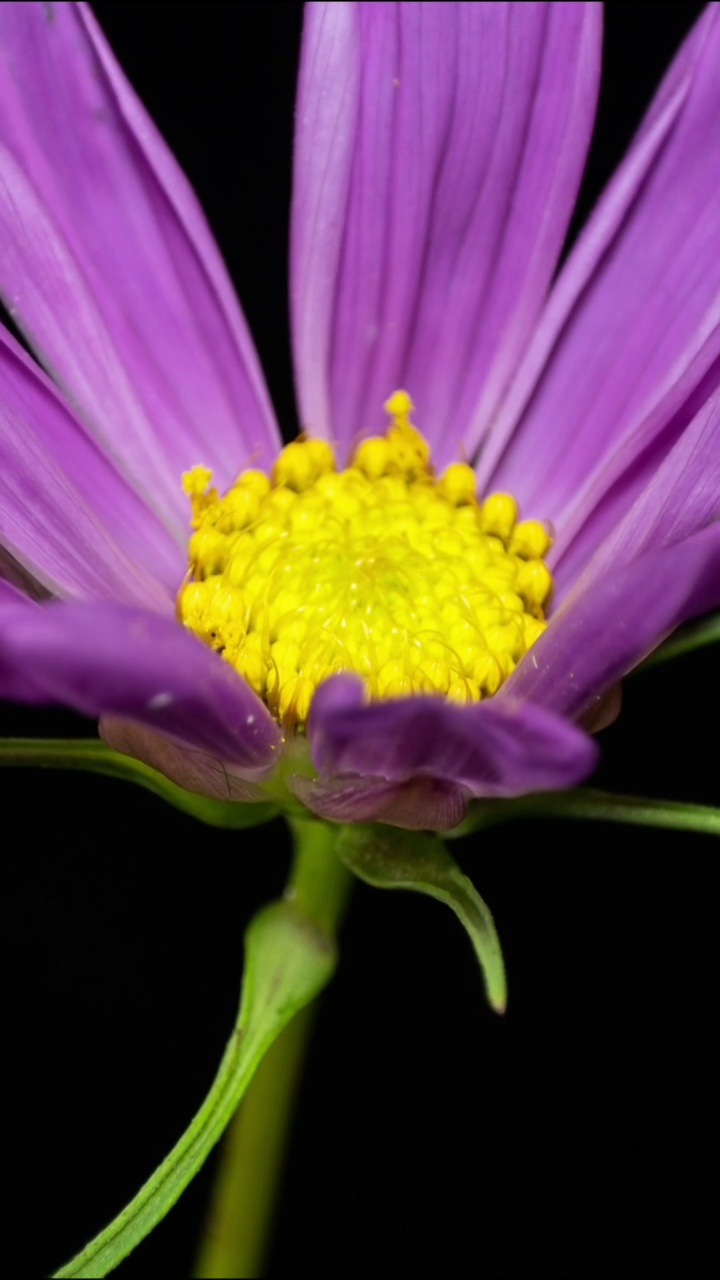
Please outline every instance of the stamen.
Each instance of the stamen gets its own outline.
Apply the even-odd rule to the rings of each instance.
[[[325,441],[301,438],[281,450],[269,477],[257,470],[245,470],[222,498],[211,484],[211,472],[198,466],[182,478],[193,509],[188,576],[178,595],[178,614],[183,623],[223,656],[257,692],[287,731],[303,731],[317,685],[335,672],[352,671],[363,677],[370,700],[433,693],[465,704],[494,694],[545,628],[544,609],[552,589],[552,577],[544,561],[551,539],[542,523],[518,520],[518,505],[510,494],[494,494],[479,503],[474,472],[464,463],[454,463],[436,480],[427,441],[411,422],[412,402],[406,392],[397,390],[384,405],[392,420],[385,435],[365,438],[357,445],[347,469],[338,472],[332,447]]]

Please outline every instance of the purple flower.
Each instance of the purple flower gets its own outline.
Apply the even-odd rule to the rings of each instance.
[[[286,788],[319,815],[341,821],[378,819],[409,827],[451,828],[472,796],[505,796],[572,785],[591,771],[597,751],[585,731],[613,713],[613,691],[626,673],[681,622],[720,603],[720,15],[709,6],[679,53],[617,174],[557,279],[552,282],[589,144],[599,77],[601,12],[598,4],[445,4],[308,4],[300,75],[291,238],[293,343],[300,416],[311,435],[332,440],[343,464],[360,438],[383,431],[383,401],[398,387],[408,388],[437,466],[472,460],[481,492],[510,491],[526,515],[552,523],[555,590],[549,626],[495,696],[467,705],[425,695],[368,702],[356,675],[333,675],[314,696],[306,738],[286,736],[249,684],[175,619],[175,599],[186,570],[187,516],[180,475],[198,463],[211,467],[221,490],[245,467],[270,469],[282,444],[256,354],[195,197],[119,69],[86,6],[5,3],[0,10],[0,291],[43,370],[3,331],[0,340],[0,695],[23,702],[66,704],[101,719],[106,738],[193,790],[243,802]]]

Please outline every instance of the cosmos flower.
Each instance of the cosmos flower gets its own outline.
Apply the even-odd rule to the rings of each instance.
[[[0,697],[67,705],[100,719],[104,738],[194,791],[241,802],[285,794],[327,819],[449,829],[462,818],[468,799],[571,786],[592,770],[597,750],[588,732],[616,713],[618,681],[683,620],[720,604],[720,130],[720,16],[707,8],[674,61],[628,153],[560,273],[554,278],[589,146],[599,79],[601,10],[597,4],[308,4],[298,94],[291,242],[291,316],[301,440],[284,449],[256,355],[214,242],[188,184],[115,62],[91,13],[84,4],[3,4],[0,14],[0,291],[38,364],[3,330],[0,360]]]

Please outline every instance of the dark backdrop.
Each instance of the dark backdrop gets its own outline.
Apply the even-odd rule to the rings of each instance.
[[[509,960],[510,1010],[503,1021],[487,1013],[469,948],[449,912],[428,901],[358,889],[344,934],[342,968],[324,1002],[295,1129],[271,1269],[273,1276],[311,1267],[323,1274],[434,1269],[487,1277],[579,1277],[701,1270],[711,1245],[709,1181],[716,1146],[709,1131],[715,916],[709,837],[548,821],[509,828],[456,845],[462,862],[494,909]],[[244,924],[259,905],[282,890],[288,851],[280,823],[245,834],[211,832],[122,783],[73,776],[6,773],[1,778],[4,822],[6,977],[6,1234],[11,1274],[41,1275],[66,1259],[130,1197],[179,1135],[209,1084],[234,1016]],[[198,189],[240,292],[287,434],[295,430],[285,304],[292,105],[301,13],[299,4],[161,4],[95,6],[119,56]],[[709,651],[628,681],[623,716],[603,737],[604,758],[598,784],[619,790],[717,803],[720,798],[711,744],[717,711],[716,655]],[[661,71],[698,10],[694,4],[608,4],[606,70],[596,143],[580,205],[586,213],[625,146]],[[188,1274],[212,1174],[212,1161],[159,1230],[123,1267],[122,1275]],[[86,735],[93,728],[70,715],[0,707],[2,733]]]

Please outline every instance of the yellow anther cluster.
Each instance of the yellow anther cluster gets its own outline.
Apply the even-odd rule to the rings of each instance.
[[[544,610],[553,585],[544,558],[551,541],[543,524],[518,520],[517,504],[510,495],[496,494],[478,502],[472,468],[455,463],[436,479],[427,443],[410,421],[411,399],[399,391],[385,405],[393,421],[385,435],[362,440],[345,471],[336,470],[333,448],[325,441],[300,439],[282,450],[269,476],[258,470],[245,471],[222,498],[211,485],[211,473],[200,466],[183,477],[193,512],[188,575],[177,600],[181,621],[221,654],[248,681],[287,730],[303,730],[317,685],[334,672],[351,671],[363,677],[370,699],[425,693],[469,703],[495,693],[545,627]]]

